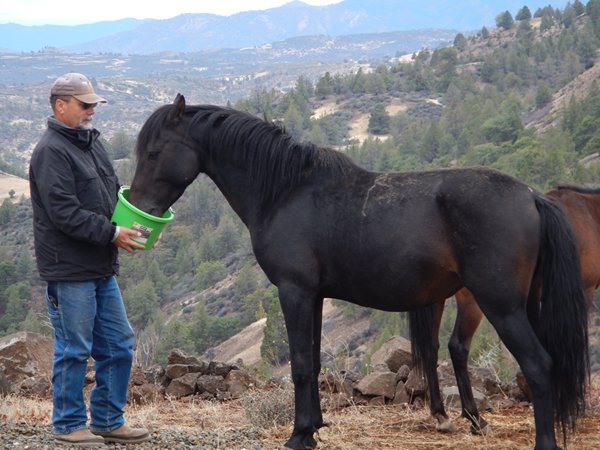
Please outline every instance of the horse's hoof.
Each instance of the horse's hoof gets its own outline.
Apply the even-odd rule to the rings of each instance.
[[[299,450],[316,449],[317,445],[317,441],[311,436],[306,436],[302,437],[296,436],[292,436],[284,445],[284,447],[290,449],[295,450]]]
[[[475,435],[486,436],[488,436],[491,432],[491,427],[487,422],[483,421],[481,422],[479,426],[471,425],[471,433]]]
[[[446,418],[442,420],[438,419],[438,422],[436,426],[436,430],[439,432],[446,433],[456,433],[458,430],[458,428],[450,419]]]

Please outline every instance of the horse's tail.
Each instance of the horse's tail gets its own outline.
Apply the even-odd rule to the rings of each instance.
[[[545,196],[536,195],[535,202],[541,218],[541,245],[538,266],[541,276],[541,300],[538,333],[542,344],[552,358],[552,386],[553,404],[555,420],[561,426],[565,442],[568,431],[574,430],[577,418],[585,412],[586,389],[590,374],[588,344],[588,314],[583,287],[579,258],[575,236],[563,210],[557,202]]]
[[[437,336],[434,336],[434,316],[436,305],[431,305],[426,307],[410,311],[408,315],[409,319],[409,330],[413,367],[417,370],[419,374],[423,375],[430,389],[434,383],[438,383],[437,374],[437,369],[438,345],[436,345]]]

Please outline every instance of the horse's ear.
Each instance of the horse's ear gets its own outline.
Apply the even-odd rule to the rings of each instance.
[[[185,103],[185,99],[183,95],[179,93],[178,93],[174,101],[174,108],[170,116],[170,119],[177,121],[181,120],[183,118],[185,111],[186,104]]]

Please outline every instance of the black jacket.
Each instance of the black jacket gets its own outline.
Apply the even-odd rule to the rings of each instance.
[[[110,219],[115,206],[119,186],[118,180],[106,151],[97,137],[101,134],[95,129],[87,130],[70,128],[50,117],[47,129],[34,150],[31,158],[29,171],[31,198],[33,207],[34,237],[37,265],[41,278],[48,281],[80,281],[100,278],[118,273],[118,248],[111,243],[115,228]]]

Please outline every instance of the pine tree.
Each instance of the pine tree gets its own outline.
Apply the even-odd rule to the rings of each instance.
[[[265,360],[274,365],[281,364],[289,359],[289,349],[287,333],[282,311],[278,300],[272,300],[268,306],[266,312],[267,319],[264,331],[263,341],[261,345],[261,357]]]
[[[514,23],[513,17],[509,11],[505,11],[497,16],[496,19],[496,23],[497,27],[507,30],[511,29],[513,27]]]
[[[533,17],[530,10],[527,6],[523,6],[518,12],[516,16],[515,15],[515,20],[521,21],[525,20],[529,20]]]
[[[373,134],[377,135],[381,135],[389,133],[390,129],[390,118],[389,114],[386,110],[384,105],[380,103],[376,105],[371,111],[371,113],[368,124],[368,131]]]

